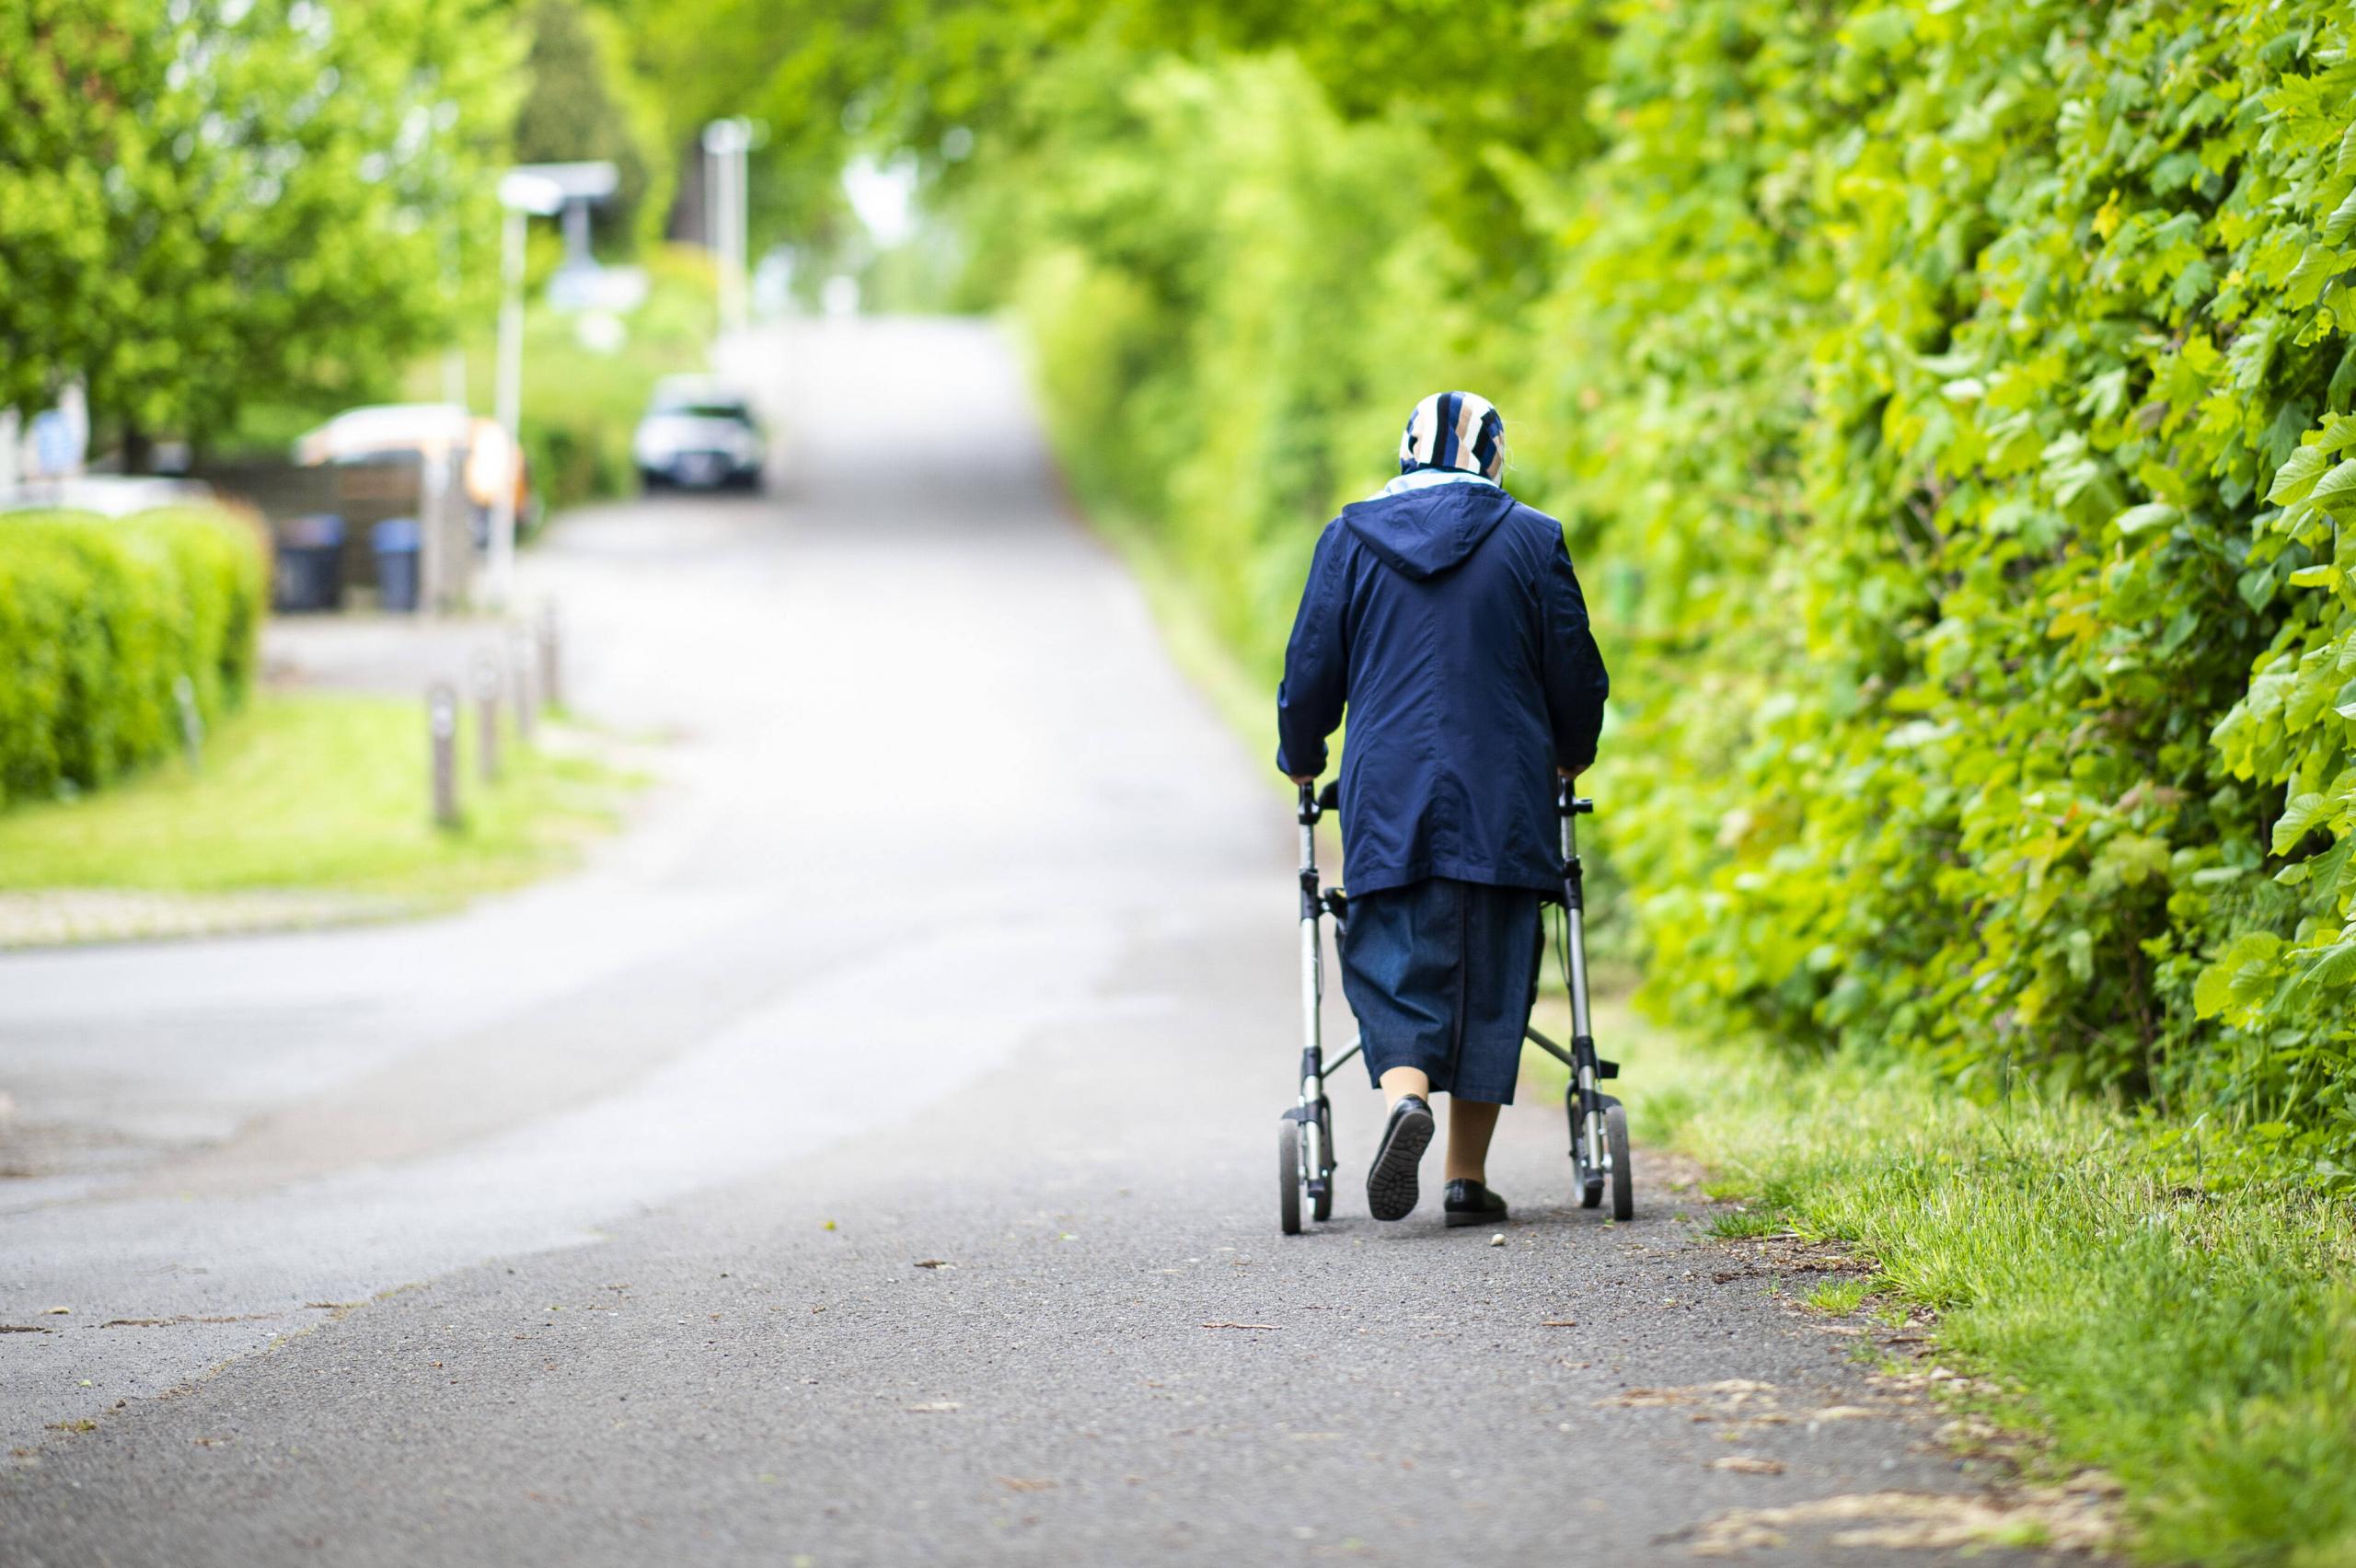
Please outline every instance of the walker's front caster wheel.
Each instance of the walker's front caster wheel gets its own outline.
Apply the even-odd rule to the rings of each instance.
[[[1615,1221],[1624,1222],[1633,1218],[1634,1208],[1633,1195],[1633,1170],[1624,1109],[1615,1098],[1601,1097],[1604,1107],[1605,1137],[1611,1193],[1611,1213]]]
[[[1574,1088],[1566,1094],[1565,1106],[1571,1132],[1572,1151],[1581,1208],[1591,1209],[1600,1205],[1605,1189],[1605,1174],[1602,1161],[1588,1147],[1586,1119],[1582,1116],[1577,1089]]]
[[[1304,1167],[1316,1178],[1311,1195],[1311,1218],[1322,1223],[1330,1219],[1333,1208],[1335,1164],[1333,1155],[1334,1144],[1329,1109],[1322,1105],[1314,1125],[1316,1133],[1315,1158],[1306,1162]]]
[[[1280,1123],[1279,1147],[1279,1204],[1280,1228],[1284,1235],[1298,1235],[1300,1230],[1300,1195],[1304,1183],[1300,1155],[1299,1123],[1288,1117]]]

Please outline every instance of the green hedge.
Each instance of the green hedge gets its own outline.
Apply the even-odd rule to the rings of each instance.
[[[176,508],[117,520],[71,513],[0,514],[0,668],[9,673],[0,683],[0,803],[93,788],[179,747],[182,739],[175,682],[186,674],[208,722],[237,706],[252,684],[267,592],[267,560],[259,532],[245,522],[216,511]]]
[[[1564,275],[1541,320],[1572,352],[1565,390],[1577,409],[1550,488],[1605,556],[1634,559],[1647,576],[1630,638],[1661,685],[1638,688],[1611,777],[1621,794],[1654,790],[1626,845],[1643,866],[1656,1004],[1703,1026],[1857,1047],[1910,1046],[1994,1090],[2019,1077],[2147,1093],[2189,1114],[2224,1107],[2253,1139],[2296,1138],[2327,1178],[2356,1166],[2349,722],[2356,714],[2350,591],[2332,556],[2340,516],[2356,500],[2345,271],[2356,264],[2356,98],[2346,9],[2324,4],[1857,6],[1823,17],[1745,0],[1629,12],[1597,109],[1617,143],[1581,183]]]
[[[1593,153],[1564,165],[1429,124],[1411,73],[1357,120],[1293,56],[1143,52],[1105,32],[1038,72],[966,202],[979,257],[1030,321],[1058,440],[1083,487],[1157,527],[1247,658],[1271,673],[1318,520],[1380,481],[1404,408],[1443,384],[1483,388],[1507,414],[1514,488],[1565,518],[1617,675],[1600,829],[1635,895],[1656,1009],[1701,1032],[1806,1046],[1918,1051],[1991,1095],[2026,1081],[2145,1096],[2186,1114],[2215,1112],[2334,1182],[2356,1170],[2355,581],[2335,550],[2356,505],[2356,79],[2345,9],[2313,0],[1835,4],[1617,0],[1594,11]],[[1493,185],[1512,195],[1490,245],[1462,197]],[[1543,236],[1541,268],[1520,265],[1522,234]]]

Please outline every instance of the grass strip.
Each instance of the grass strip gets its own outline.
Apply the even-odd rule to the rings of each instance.
[[[0,892],[77,888],[224,893],[279,888],[361,894],[433,905],[520,883],[572,863],[586,840],[614,824],[633,775],[558,743],[575,731],[555,726],[538,749],[505,744],[502,779],[487,786],[477,778],[472,713],[460,727],[461,826],[443,830],[430,819],[427,723],[423,703],[352,694],[268,692],[215,732],[196,770],[176,758],[98,794],[21,805],[0,813]]]
[[[1875,1280],[1826,1286],[1807,1304],[1834,1315],[1905,1304],[1931,1309],[1940,1357],[2004,1389],[1984,1414],[2045,1439],[2045,1459],[2060,1472],[2096,1466],[2123,1485],[2132,1552],[2163,1563],[2356,1564],[2356,1216],[2266,1149],[2234,1147],[2226,1132],[2090,1101],[2019,1090],[1996,1104],[1969,1101],[1911,1061],[1835,1057],[1804,1064],[1770,1054],[1698,1047],[1614,1006],[1598,1008],[1599,1041],[1628,1066],[1623,1083],[1639,1139],[1691,1153],[1713,1170],[1713,1195],[1743,1201],[1718,1227],[1728,1237],[1786,1231],[1845,1244],[1879,1269]]]

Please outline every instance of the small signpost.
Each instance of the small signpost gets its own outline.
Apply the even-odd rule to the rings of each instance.
[[[428,689],[431,789],[433,820],[443,829],[456,829],[460,824],[457,786],[456,739],[458,721],[458,701],[456,693],[448,682],[435,682]]]
[[[529,633],[522,627],[513,628],[507,641],[515,736],[519,744],[527,747],[533,744],[537,716],[533,666],[535,645]]]
[[[542,702],[549,707],[561,709],[564,701],[560,662],[560,630],[555,605],[550,604],[544,607],[537,628],[539,652],[538,664]]]
[[[476,667],[476,690],[478,730],[479,772],[483,783],[495,783],[500,774],[500,738],[498,716],[501,681],[498,664],[491,656],[485,654],[478,660]]]
[[[186,673],[175,676],[173,686],[187,763],[191,772],[201,771],[202,753],[205,732],[192,681]]]

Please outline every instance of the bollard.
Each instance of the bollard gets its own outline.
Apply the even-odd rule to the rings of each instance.
[[[447,682],[434,682],[427,693],[430,742],[430,782],[433,819],[438,826],[454,830],[460,823],[457,790],[456,737],[458,723],[458,703],[456,692]]]
[[[497,663],[487,654],[478,660],[476,670],[479,767],[480,778],[486,784],[497,782],[500,772],[500,738],[498,714],[501,680]]]
[[[192,681],[185,673],[175,677],[173,686],[187,763],[191,772],[201,771],[204,728]]]
[[[508,640],[509,663],[513,690],[514,725],[518,744],[528,748],[534,742],[537,713],[533,664],[533,642],[529,633],[518,627]]]
[[[549,708],[561,709],[564,702],[560,667],[560,629],[555,605],[550,604],[544,607],[537,629],[539,650],[538,663],[542,701]]]

